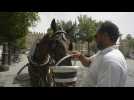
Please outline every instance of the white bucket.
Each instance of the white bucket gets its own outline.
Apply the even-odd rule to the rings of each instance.
[[[78,66],[53,66],[55,67],[51,67],[53,71],[53,72],[57,73],[55,72],[59,73],[58,72],[60,73],[69,72],[77,72],[77,69],[80,67]]]
[[[76,82],[77,80],[77,70],[79,66],[54,66],[56,67],[51,67],[54,75],[54,81],[57,83],[67,83]]]
[[[62,84],[66,83],[70,83],[74,82],[74,84],[77,80],[77,76],[78,68],[81,66],[58,66],[61,62],[68,58],[72,56],[73,55],[69,55],[64,57],[56,64],[57,65],[50,68],[52,69],[54,76],[54,81],[57,83],[64,83]]]

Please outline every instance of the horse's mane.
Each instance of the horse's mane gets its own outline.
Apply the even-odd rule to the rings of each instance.
[[[43,60],[44,56],[43,54],[46,54],[44,53],[46,49],[44,49],[44,45],[47,49],[48,47],[47,48],[49,40],[49,35],[47,34],[46,33],[40,41],[39,39],[39,41],[36,45],[35,51],[33,55],[33,60],[37,61],[37,63],[39,63]]]

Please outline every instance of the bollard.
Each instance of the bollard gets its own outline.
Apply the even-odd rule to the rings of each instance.
[[[8,43],[3,43],[3,47],[2,56],[2,65],[0,67],[0,71],[8,71],[9,70],[8,61]]]

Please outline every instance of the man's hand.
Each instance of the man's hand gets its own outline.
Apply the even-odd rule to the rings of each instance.
[[[72,56],[75,60],[79,60],[84,66],[90,66],[88,65],[92,62],[90,60],[79,52],[78,51],[74,51],[70,53],[74,56]]]
[[[77,60],[80,60],[80,56],[83,55],[79,52],[77,51],[73,51],[71,52],[73,56],[72,57]]]

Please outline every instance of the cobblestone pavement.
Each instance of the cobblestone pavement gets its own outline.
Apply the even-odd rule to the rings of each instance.
[[[24,55],[22,55],[22,59],[20,63],[17,63],[10,66],[10,70],[5,72],[0,72],[0,87],[30,87],[29,80],[29,78],[27,68],[24,69],[21,76],[23,80],[24,79],[26,80],[17,81],[15,78],[17,73],[22,66],[23,66],[28,62],[26,56]],[[89,69],[82,66],[80,62],[78,62],[74,65],[78,65],[81,66],[78,70],[78,76],[77,87],[88,87],[90,82],[88,80],[88,71]],[[128,87],[134,87],[134,60],[127,59],[128,67],[128,77],[126,85]]]

